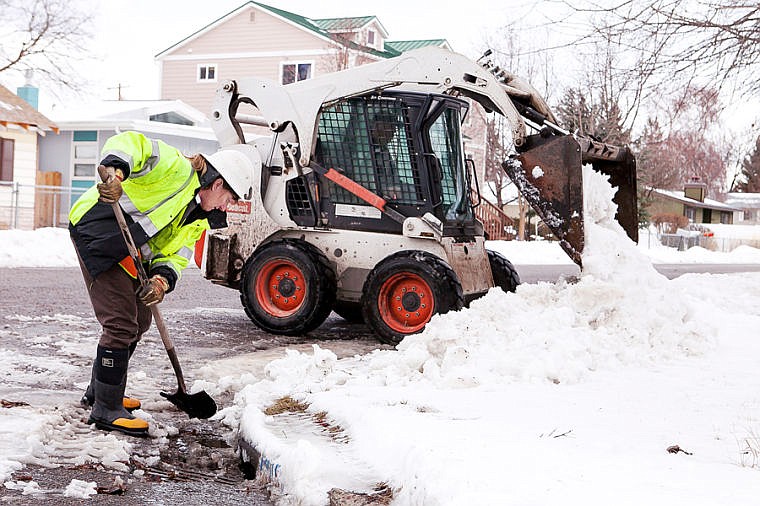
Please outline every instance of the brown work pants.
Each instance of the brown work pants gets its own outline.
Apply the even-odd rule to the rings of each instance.
[[[79,257],[80,266],[95,314],[102,327],[99,345],[110,349],[127,349],[130,345],[139,341],[143,333],[149,329],[152,319],[150,308],[141,303],[135,294],[139,286],[138,281],[130,276],[117,264],[107,271],[100,274],[93,280]]]

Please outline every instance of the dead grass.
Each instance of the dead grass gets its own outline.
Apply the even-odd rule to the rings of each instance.
[[[760,466],[760,438],[754,429],[749,429],[747,435],[741,438],[737,438],[737,443],[739,446],[739,452],[740,466],[743,467],[756,468]]]
[[[270,406],[265,409],[264,413],[269,416],[280,414],[287,412],[294,413],[302,413],[307,411],[309,404],[296,400],[289,396],[284,396],[276,401]]]
[[[330,506],[386,506],[391,504],[394,495],[392,490],[387,483],[382,482],[376,485],[371,493],[362,493],[333,488],[328,492],[329,502]]]
[[[339,425],[333,423],[329,420],[327,412],[323,411],[311,414],[307,413],[310,404],[296,400],[289,396],[284,396],[265,409],[264,413],[269,416],[273,416],[286,413],[297,414],[306,414],[315,424],[320,426],[327,434],[330,438],[337,442],[344,443],[350,442],[348,436],[344,434],[344,429]]]

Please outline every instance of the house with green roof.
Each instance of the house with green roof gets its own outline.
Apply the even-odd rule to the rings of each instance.
[[[432,45],[451,49],[446,39],[392,41],[388,39],[389,33],[375,15],[349,17],[314,19],[255,1],[248,1],[236,9],[213,21],[157,54],[155,58],[160,67],[160,99],[179,99],[205,113],[209,113],[218,83],[226,79],[237,79],[255,76],[287,84],[319,75],[396,56],[406,51]]]
[[[404,40],[390,40],[388,31],[375,15],[314,19],[255,1],[248,1],[237,8],[204,26],[157,54],[155,58],[160,67],[160,97],[164,100],[180,100],[209,116],[218,85],[224,80],[254,77],[268,79],[285,85],[316,76],[397,56],[405,52],[427,46],[434,46],[451,49],[446,39]],[[483,182],[486,150],[486,113],[474,102],[464,122],[464,145],[466,154],[474,160],[479,179]]]

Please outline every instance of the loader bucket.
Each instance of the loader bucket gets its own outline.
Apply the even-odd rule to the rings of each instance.
[[[582,267],[582,254],[584,246],[582,163],[591,163],[594,169],[610,176],[610,182],[619,189],[614,199],[618,206],[618,213],[616,217],[631,238],[637,240],[638,231],[637,218],[635,160],[628,148],[620,148],[582,138],[578,139],[571,135],[545,137],[535,135],[528,137],[525,147],[520,154],[505,161],[502,166],[531,206],[558,239],[562,248],[576,264]]]
[[[600,158],[591,144],[583,154],[583,163],[590,162],[595,170],[609,176],[610,184],[618,189],[613,199],[617,206],[616,219],[627,234],[634,242],[638,242],[638,217],[636,161],[631,151],[627,147],[618,149],[613,158]],[[582,151],[584,147],[583,141],[581,147]]]
[[[530,147],[516,157],[506,160],[502,165],[508,175],[531,206],[558,239],[562,248],[576,264],[581,265],[581,255],[584,247],[582,179],[580,146],[572,136],[549,137],[545,139],[537,136],[528,137]]]

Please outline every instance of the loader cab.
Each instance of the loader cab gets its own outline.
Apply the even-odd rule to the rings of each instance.
[[[406,217],[433,213],[444,225],[444,235],[472,236],[478,231],[469,196],[469,181],[466,171],[460,127],[468,106],[467,102],[450,96],[407,92],[386,92],[382,94],[348,98],[324,107],[320,112],[314,160],[321,166],[337,170],[387,201],[388,205]],[[333,228],[392,233],[401,233],[403,225],[377,210],[355,195],[323,178],[316,180],[319,198],[317,204],[321,225]]]

